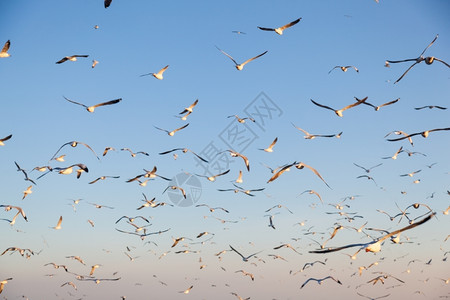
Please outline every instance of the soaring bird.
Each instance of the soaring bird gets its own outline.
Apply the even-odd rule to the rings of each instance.
[[[244,262],[248,262],[249,259],[254,256],[263,251],[261,251],[254,253],[248,256],[244,256],[230,245],[229,245],[232,251],[236,252],[243,260]]]
[[[327,279],[331,279],[338,283],[338,284],[342,285],[343,284],[339,281],[341,280],[335,279],[335,278],[331,276],[328,276],[321,279],[311,278],[310,278],[304,282],[300,288],[303,288],[308,282],[312,281],[316,281],[319,285],[322,284],[323,281]]]
[[[436,35],[434,39],[432,41],[422,52],[417,58],[416,58],[394,61],[387,60],[388,65],[390,63],[397,63],[413,61],[414,62],[397,80],[393,83],[395,84],[401,80],[414,66],[424,61],[427,65],[431,65],[434,61],[438,61],[450,68],[450,65],[442,60],[432,56],[430,57],[425,57],[423,56],[427,49],[433,45],[433,44],[437,39],[439,35]]]
[[[87,57],[90,55],[73,55],[71,56],[66,56],[60,60],[55,63],[57,64],[59,64],[63,63],[67,61],[77,61],[77,58],[82,57]]]
[[[269,51],[266,51],[252,58],[251,58],[240,64],[237,63],[233,58],[233,57],[216,46],[216,48],[233,61],[237,70],[242,70],[246,64],[266,54]]]
[[[163,78],[163,73],[168,69],[169,65],[166,66],[161,69],[156,73],[149,73],[141,75],[140,76],[140,77],[144,76],[151,75],[157,79],[162,80]]]
[[[88,112],[93,113],[95,109],[95,108],[103,106],[110,105],[118,103],[123,99],[121,98],[120,98],[105,102],[97,104],[92,106],[88,106],[84,104],[71,100],[63,96],[66,100],[72,103],[85,107]]]
[[[359,99],[355,97],[355,100],[356,98],[357,102],[351,104],[341,109],[337,110],[334,109],[328,106],[323,105],[318,103],[311,99],[310,99],[312,103],[320,107],[328,109],[334,111],[337,116],[342,117],[343,115],[343,111],[361,104],[365,102],[368,98],[369,97],[362,98],[364,99]]]
[[[302,18],[299,18],[281,27],[276,28],[272,28],[260,27],[258,26],[259,29],[265,31],[273,31],[279,35],[282,35],[284,30],[293,26],[297,24]]]
[[[340,68],[343,72],[347,72],[348,69],[353,68],[358,74],[359,72],[359,71],[355,66],[351,66],[352,65],[348,66],[336,66],[329,71],[328,74],[329,74],[335,69]]]
[[[187,124],[179,128],[175,129],[171,131],[154,126],[157,129],[165,132],[170,136],[174,136],[174,135],[176,132],[185,128],[190,124],[188,122]]]

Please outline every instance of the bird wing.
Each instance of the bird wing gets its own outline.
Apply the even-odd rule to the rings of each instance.
[[[107,8],[109,7],[112,1],[113,0],[104,0],[104,7]]]
[[[94,108],[102,106],[115,104],[121,101],[122,99],[123,98],[118,98],[120,99],[117,99],[101,103],[97,104],[93,106]]]
[[[395,84],[401,80],[412,68],[413,67],[421,61],[417,61],[409,67],[394,83]]]
[[[236,65],[238,65],[238,63],[228,54],[216,46],[216,48],[220,51],[225,55],[231,59],[235,64]]]
[[[450,65],[442,60],[438,59],[439,58],[434,58],[434,60],[438,61],[444,64],[448,67],[450,68]]]
[[[316,174],[329,188],[331,188],[326,182],[316,169],[315,169],[312,167],[303,163],[300,164],[308,168]]]
[[[249,59],[240,65],[243,66],[248,63],[266,54],[268,51],[266,51],[254,57]]]
[[[160,70],[159,71],[157,74],[161,75],[166,71],[169,66],[168,64],[167,66],[166,66]]]
[[[323,105],[318,103],[311,99],[310,99],[312,103],[320,107],[325,108],[330,110],[335,111],[334,109],[328,106]]]
[[[276,30],[272,28],[268,28],[262,27],[257,26],[258,29],[266,31],[274,31]]]
[[[184,149],[181,148],[176,148],[174,149],[162,152],[159,153],[159,155],[164,155],[175,151],[182,150]]]
[[[335,67],[331,69],[328,73],[329,75],[334,69],[339,68],[340,68],[340,66],[335,66]]]
[[[348,109],[354,107],[363,103],[365,103],[365,101],[369,98],[367,97],[366,97],[362,99],[361,100],[355,97],[355,99],[358,101],[347,106],[342,109],[341,110],[343,111]]]
[[[1,51],[1,52],[5,53],[9,50],[10,46],[10,40],[8,40],[4,45]]]
[[[12,134],[9,135],[1,139],[0,140],[2,142],[9,140],[12,136]]]
[[[437,34],[430,44],[426,47],[420,55],[421,57],[429,47],[431,47],[434,42],[435,42],[439,35]]]
[[[64,96],[63,96],[65,100],[66,100],[70,102],[84,107],[86,108],[89,107],[83,104],[69,99]]]
[[[185,128],[190,124],[188,122],[187,124],[181,127],[174,130],[174,132],[176,132]]]
[[[279,28],[281,29],[279,30],[283,30],[293,26],[299,22],[302,18],[298,18],[298,19],[287,24]]]
[[[67,56],[63,58],[56,62],[56,64],[60,64],[63,63],[69,59]]]

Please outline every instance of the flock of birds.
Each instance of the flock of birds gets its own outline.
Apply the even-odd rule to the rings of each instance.
[[[439,213],[431,208],[432,204],[413,203],[404,208],[394,212],[377,211],[381,214],[386,214],[391,222],[399,219],[398,223],[392,225],[393,229],[368,228],[369,219],[359,228],[343,225],[339,220],[344,220],[350,223],[364,217],[356,213],[349,212],[350,202],[359,196],[350,196],[343,199],[338,204],[327,203],[318,192],[310,189],[300,193],[314,195],[320,204],[332,206],[335,210],[326,214],[342,217],[333,224],[332,233],[315,231],[314,226],[301,230],[303,237],[293,238],[291,243],[284,242],[280,245],[272,248],[278,254],[265,254],[266,250],[247,253],[244,247],[233,246],[231,242],[224,246],[225,249],[214,255],[220,263],[225,255],[242,259],[242,268],[233,272],[249,278],[253,282],[259,279],[256,266],[264,264],[269,257],[275,260],[288,261],[280,255],[285,247],[299,256],[306,252],[319,255],[316,261],[308,262],[298,271],[291,270],[290,275],[305,274],[312,269],[321,268],[321,272],[332,272],[323,268],[329,264],[328,260],[332,253],[354,248],[358,250],[353,254],[347,254],[351,259],[351,268],[355,270],[355,274],[361,276],[363,272],[382,264],[384,258],[376,257],[377,260],[368,266],[355,267],[355,260],[360,251],[376,253],[381,251],[382,247],[412,243],[408,238],[402,238],[402,234],[415,228],[433,220]],[[162,251],[158,259],[162,259],[170,253],[175,254],[195,253],[198,260],[200,269],[206,269],[201,253],[205,251],[194,247],[194,240],[204,239],[199,243],[204,247],[215,245],[215,233],[204,231],[193,237],[172,237],[173,244],[164,251],[154,242],[147,241],[152,237],[168,235],[172,228],[150,231],[150,217],[139,215],[131,217],[124,215],[115,220],[114,225],[127,224],[127,229],[115,228],[118,233],[132,235],[146,243],[153,244]],[[23,191],[22,200],[30,198],[40,179],[47,174],[71,175],[75,172],[78,179],[90,169],[83,163],[72,164],[65,167],[58,167],[53,164],[65,161],[66,155],[61,153],[69,146],[73,148],[80,146],[84,147],[95,156],[97,160],[101,159],[89,144],[78,141],[70,141],[65,143],[51,156],[47,165],[22,168],[17,161],[13,161],[16,167],[30,185]],[[117,282],[123,278],[119,276],[97,276],[97,269],[102,269],[102,264],[95,264],[89,267],[80,256],[66,255],[66,259],[74,260],[86,267],[85,273],[72,271],[72,266],[53,262],[47,263],[42,267],[55,270],[61,269],[71,279],[60,283],[60,288],[69,288],[68,295],[73,299],[86,299],[78,294],[77,282]],[[135,182],[144,187],[151,181],[158,179],[167,182],[167,186],[161,193],[176,193],[185,199],[192,196],[189,187],[176,185],[170,177],[157,174],[158,169],[155,165],[151,170],[146,170],[125,181],[130,184]],[[217,192],[232,192],[252,197],[264,192],[265,188],[248,189],[243,187],[243,170],[250,172],[251,158],[232,149],[227,149],[217,154],[227,153],[233,158],[241,161],[238,179],[232,180],[233,188],[218,188]],[[330,190],[330,185],[316,168],[303,162],[292,161],[275,168],[269,167],[266,185],[280,179],[283,174],[294,169],[301,170],[306,168]],[[378,105],[367,102],[368,97],[361,99],[355,97],[355,101],[340,109],[336,109],[311,99],[312,104],[322,109],[331,110],[339,117],[343,117],[343,112],[361,105],[371,106],[377,112],[383,107],[396,104],[400,98]],[[405,62],[414,62],[394,83],[400,82],[414,66],[424,61],[429,65],[437,61],[450,68],[446,62],[433,56],[424,57],[425,52],[434,44],[438,36],[436,36],[417,58],[400,60],[387,60],[384,66]],[[0,219],[13,227],[20,218],[28,222],[25,200],[22,205],[0,203],[0,207],[8,213],[9,219]],[[299,289],[305,289],[314,283],[344,285],[350,278],[342,278],[338,272],[318,278],[305,276],[299,285]],[[413,133],[394,131],[387,134],[385,138],[392,134],[400,137],[386,139],[391,142],[406,140],[413,146],[413,137],[420,136],[427,138],[430,133],[445,131],[449,132],[450,128],[436,128]],[[331,247],[326,244],[345,230],[355,230],[359,237],[367,241]],[[7,255],[18,254],[27,259],[32,259],[42,251],[11,246],[1,250],[0,261]],[[147,198],[146,194],[142,193],[143,197],[136,210],[143,214],[149,210],[174,205],[170,203]],[[398,282],[390,288],[401,286],[406,281],[383,271],[375,271],[376,276],[364,284],[368,285],[384,284],[388,279]],[[278,230],[274,218],[282,213],[282,209],[294,215],[293,211],[280,203],[265,211],[269,229]],[[208,165],[208,159],[188,148],[179,147],[157,153],[162,156],[172,154],[174,159],[178,159],[178,154],[190,153],[199,161]],[[92,114],[98,108],[118,104],[122,98],[110,100],[92,105],[87,105],[63,96],[68,103],[81,106]],[[216,213],[229,214],[231,210],[223,207],[214,207],[202,202],[194,207],[206,207],[215,219],[223,224],[239,222],[217,218]],[[264,56],[266,51],[239,63],[228,53],[216,46],[217,50],[232,61],[238,71],[242,71],[247,64]],[[342,132],[323,134],[313,134],[291,123],[294,128],[304,134],[304,138],[308,140],[319,138],[341,138]],[[258,29],[282,35],[284,31],[298,24],[303,18],[299,18],[278,28],[258,27]],[[213,182],[231,172],[231,168],[215,174],[207,174],[185,173]],[[178,117],[185,122],[199,103],[198,99],[178,113]],[[382,162],[369,168],[353,163],[357,167],[366,173],[356,178],[366,178],[378,186],[373,177],[369,176],[373,169],[380,167]],[[171,137],[182,132],[190,123],[174,129],[154,128],[165,133]],[[55,64],[70,63],[89,56],[79,54],[64,57]],[[163,74],[169,69],[168,64],[157,72],[144,74],[140,76],[150,75],[159,80],[164,80]],[[104,175],[88,181],[91,185],[103,180],[120,179],[119,175]],[[423,153],[409,151],[402,146],[394,155],[384,158],[395,160],[400,153],[406,153],[410,156]],[[330,70],[328,74],[335,70],[346,72],[352,69],[359,73],[358,67],[350,65],[341,66],[337,65]],[[4,292],[15,278],[8,277],[0,280],[0,293]],[[8,39],[0,53],[0,58],[9,58],[11,43]],[[138,155],[150,156],[146,151],[137,151],[124,147],[119,150],[129,152],[132,158]],[[258,149],[268,153],[274,152],[278,141],[277,136],[267,147]],[[241,118],[237,115],[230,115],[226,118],[235,118],[239,124],[257,121],[250,117]],[[8,143],[13,143],[13,134],[9,134],[0,139],[0,146],[8,147]],[[357,290],[354,294],[360,298],[375,299],[388,298],[390,293],[375,297],[367,296]],[[302,239],[310,241],[310,250],[306,251],[294,243]],[[56,230],[63,230],[63,215],[55,219],[55,226],[49,228]],[[195,291],[195,284],[188,284],[187,288],[177,291],[181,294],[188,294]],[[132,256],[133,250],[127,246],[125,254],[132,263],[141,256]],[[431,109],[447,110],[446,106],[426,105],[414,110]],[[118,151],[113,147],[104,147],[101,157],[105,158],[110,151]],[[227,295],[239,299],[250,299],[241,296],[233,290]],[[114,209],[110,206],[89,202],[93,206],[98,209],[104,208]],[[419,169],[399,176],[412,177],[423,170]],[[82,200],[78,198],[71,203],[74,211]],[[450,278],[440,278],[444,287],[450,282]],[[43,174],[30,178],[30,173],[35,170]],[[445,291],[441,298],[450,298],[447,286]],[[446,263],[449,250],[442,255],[442,261]],[[104,0],[104,8],[110,7],[112,1]],[[304,227],[307,221],[303,221],[293,225]],[[441,212],[448,216],[450,210],[450,206]],[[163,285],[168,285],[155,275],[153,276]],[[51,273],[48,277],[58,277],[62,274]],[[89,219],[89,224],[95,228],[95,222]],[[92,69],[99,61],[93,60]],[[249,268],[255,269],[254,273],[248,272]],[[237,34],[246,34],[240,31],[233,31]],[[321,236],[314,240],[311,236]],[[402,220],[407,223],[400,226]],[[312,204],[314,209],[319,204]],[[2,274],[9,272],[3,269]],[[126,295],[117,298],[125,299]],[[448,235],[443,242],[449,240]],[[183,249],[176,251],[172,248]],[[416,262],[412,260],[408,265]]]

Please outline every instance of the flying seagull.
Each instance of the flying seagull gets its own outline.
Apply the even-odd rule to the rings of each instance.
[[[167,65],[156,73],[149,73],[141,75],[139,76],[141,77],[149,75],[151,75],[157,79],[162,80],[163,78],[163,73],[166,71],[169,66],[170,65]]]
[[[407,135],[399,138],[391,139],[386,139],[389,141],[397,141],[405,139],[409,139],[413,136],[420,135],[422,135],[422,137],[427,138],[430,132],[439,131],[446,131],[450,130],[450,126],[449,128],[441,128],[428,130],[420,132]]]
[[[331,276],[327,276],[327,277],[321,279],[311,278],[310,278],[304,282],[300,288],[303,288],[308,282],[312,281],[316,281],[319,285],[322,284],[323,281],[327,279],[331,279],[338,283],[342,285],[342,283],[338,280]]]
[[[343,115],[342,116],[343,111],[361,104],[365,102],[366,101],[368,97],[366,97],[362,99],[361,100],[355,97],[355,100],[356,98],[357,102],[351,104],[341,109],[337,110],[334,109],[328,106],[323,105],[318,103],[311,99],[310,99],[312,103],[320,107],[328,109],[334,111],[337,116],[342,117]]]
[[[329,74],[335,69],[340,68],[343,72],[347,72],[348,69],[353,68],[358,74],[359,72],[359,70],[354,66],[335,66],[335,67],[331,69],[328,73]]]
[[[408,59],[396,61],[391,61],[389,60],[385,61],[389,64],[390,63],[397,63],[413,61],[415,62],[393,83],[395,84],[401,80],[414,66],[424,61],[425,61],[426,64],[431,65],[435,60],[440,62],[444,64],[448,67],[450,68],[450,65],[445,62],[444,61],[434,57],[433,56],[429,57],[425,57],[423,56],[427,49],[433,45],[433,44],[437,39],[439,35],[436,35],[434,39],[432,41],[423,51],[417,58]]]
[[[265,31],[273,31],[279,35],[282,35],[284,30],[293,26],[297,24],[302,18],[299,18],[281,27],[275,28],[270,28],[260,27],[258,26],[259,29]]]
[[[87,57],[90,55],[74,55],[70,56],[66,56],[60,60],[56,62],[56,64],[60,64],[65,62],[69,60],[70,61],[77,61],[77,58],[80,57]]]
[[[96,156],[99,161],[100,159],[94,151],[89,145],[82,142],[76,141],[71,141],[62,145],[58,150],[52,157],[50,160],[53,160],[62,148],[66,146],[66,145],[70,145],[71,147],[75,147],[79,144],[80,144],[86,147]]]
[[[244,262],[248,262],[249,259],[263,251],[260,251],[258,252],[250,255],[246,257],[244,256],[235,249],[230,245],[229,245],[232,251],[236,252],[239,256],[241,256]]]
[[[101,103],[92,106],[88,106],[78,102],[76,102],[67,98],[64,96],[63,96],[66,100],[72,103],[85,107],[88,112],[92,113],[94,112],[95,108],[103,106],[115,104],[121,101],[123,99],[121,98],[117,99]]]
[[[239,64],[228,54],[216,46],[216,48],[233,61],[237,70],[242,70],[246,64],[266,54],[269,51],[266,51],[252,58],[251,58],[240,64]]]
[[[154,126],[157,129],[165,132],[170,136],[174,136],[175,132],[176,132],[185,128],[190,124],[188,122],[187,124],[181,127],[174,130],[170,131]]]

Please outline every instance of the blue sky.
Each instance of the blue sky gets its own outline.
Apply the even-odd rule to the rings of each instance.
[[[429,105],[448,107],[450,70],[442,63],[418,64],[399,83],[393,84],[411,63],[392,64],[384,68],[384,61],[416,58],[438,33],[438,39],[425,53],[449,62],[450,38],[447,1],[434,1],[432,6],[424,1],[308,1],[186,2],[115,1],[105,10],[102,1],[2,1],[0,5],[0,45],[10,40],[9,58],[0,58],[2,89],[0,139],[12,133],[13,137],[0,148],[0,179],[3,183],[1,204],[21,206],[27,213],[29,223],[18,217],[13,227],[3,220],[0,251],[13,246],[42,252],[27,259],[16,253],[0,256],[0,280],[12,277],[1,295],[14,300],[24,295],[31,299],[121,299],[140,299],[150,291],[156,299],[209,298],[233,299],[231,292],[254,299],[295,299],[299,297],[357,297],[357,292],[372,297],[391,294],[392,299],[408,296],[421,297],[413,292],[420,291],[432,299],[448,294],[448,286],[437,278],[448,278],[448,262],[443,260],[450,241],[445,242],[449,220],[442,212],[449,206],[449,131],[432,132],[427,139],[415,135],[413,148],[407,141],[389,142],[383,136],[398,129],[408,133],[449,127],[449,110],[413,108]],[[235,147],[250,159],[250,173],[240,158],[230,158],[229,173],[212,182],[199,176],[201,196],[195,204],[225,207],[231,213],[194,206],[147,208],[137,211],[144,196],[171,204],[170,191],[162,193],[169,183],[159,178],[142,187],[125,181],[157,166],[159,175],[172,178],[180,174],[204,174],[192,153],[162,156],[157,153],[184,146],[201,155],[210,143],[222,151]],[[414,203],[428,204],[439,217],[402,235],[401,246],[387,241],[379,254],[360,253],[354,262],[343,254],[353,254],[356,249],[321,255],[307,253],[322,244],[336,225],[379,228],[391,231],[408,225],[405,220],[392,222],[376,209],[394,214]],[[79,178],[52,172],[37,180],[31,194],[21,201],[25,189],[30,185],[16,169],[14,160],[35,180],[40,174],[32,169],[37,166],[65,167],[82,162],[90,169]],[[133,216],[141,214],[150,220],[148,231],[171,230],[142,240],[115,230],[135,230],[125,222],[114,224],[122,215]],[[263,164],[273,168],[296,161],[306,163],[319,171],[331,189],[310,171],[293,169],[267,185],[271,173]],[[72,275],[43,264],[51,262],[66,265],[74,273],[88,275],[92,265],[101,264],[95,278],[122,278],[116,282],[81,282]],[[364,104],[345,111],[342,119],[330,111],[316,106],[310,100],[338,109],[354,102],[356,97],[377,105],[399,98],[398,102],[375,111]],[[100,157],[105,147],[117,148],[99,160],[84,146],[62,148],[66,162],[48,161],[61,145],[72,140],[88,143]],[[326,244],[331,247],[372,240],[347,228]],[[332,206],[351,194],[360,196],[345,202],[347,211],[364,217],[351,223],[327,212],[339,212]],[[248,116],[257,109],[267,114],[262,101],[274,108],[274,115],[240,125],[231,115]],[[265,189],[251,197],[242,193],[220,192],[216,189],[231,189],[240,169],[243,173],[243,189]],[[385,272],[404,280],[404,285],[387,289],[398,282],[372,285],[366,282],[379,275],[371,272]],[[93,114],[65,100],[63,96],[88,106],[122,97],[119,104],[97,108]],[[246,254],[262,251],[254,261],[243,262],[238,255],[230,251],[219,258],[213,254],[229,249],[229,244]],[[320,278],[330,275],[340,278],[342,286],[326,281],[321,286],[311,283],[300,290],[301,284],[311,277]],[[265,51],[269,51],[237,72],[232,61],[215,48],[228,52],[239,63]],[[342,134],[341,138],[306,139],[292,124],[315,134]],[[256,27],[280,27],[301,17],[300,22],[280,35]],[[251,142],[232,143],[229,134],[234,130],[245,131]],[[198,98],[199,102],[185,122],[175,116]],[[292,276],[307,262],[327,259],[326,263]],[[163,80],[140,75],[157,71],[169,64]],[[189,126],[171,137],[153,126],[172,130],[189,122]],[[196,236],[203,231],[214,233],[211,240],[199,245]],[[55,65],[62,57],[76,54],[90,57]],[[381,158],[392,156],[401,147],[427,155],[400,153],[396,160]],[[328,74],[335,65],[355,65],[360,72],[335,70]],[[351,274],[376,261],[380,263],[360,276]],[[284,243],[291,243],[302,256],[289,249],[272,249]],[[171,249],[173,236],[190,238]],[[150,154],[131,157],[122,147]],[[242,269],[255,275],[255,281],[234,272]],[[366,167],[382,164],[367,174],[353,163]],[[72,255],[83,257],[86,266],[65,257]],[[321,195],[324,205],[313,195],[301,192],[312,189]],[[273,153],[261,152],[277,137]],[[419,217],[427,209],[409,210],[411,217]],[[0,219],[12,219],[14,213],[1,210]],[[104,175],[121,177],[87,184]],[[50,230],[62,215],[62,230]],[[290,208],[293,214],[282,208],[264,212],[277,204]],[[60,285],[73,280],[79,290]],[[275,230],[269,227],[269,214],[274,214]],[[83,199],[73,211],[71,199]],[[288,262],[273,259],[270,254],[282,255]],[[213,173],[218,156],[214,156],[209,169]],[[89,202],[114,207],[97,209]],[[198,253],[174,254],[185,248]],[[306,229],[310,228],[318,234],[305,236]],[[190,294],[177,293],[193,285]],[[421,170],[412,177],[399,175]],[[357,176],[371,175],[375,182]],[[222,223],[214,217],[238,223]],[[124,253],[139,257],[132,261]],[[93,58],[100,63],[91,69]],[[305,220],[305,226],[294,225]]]

